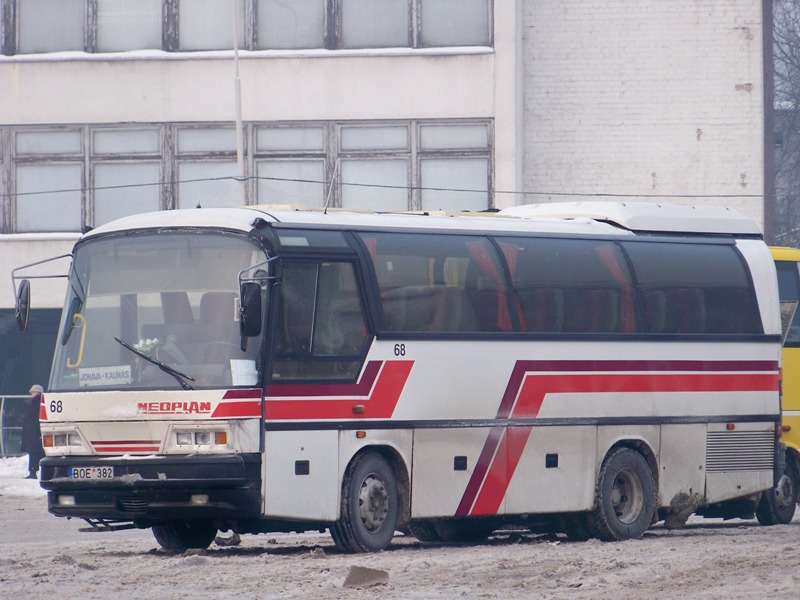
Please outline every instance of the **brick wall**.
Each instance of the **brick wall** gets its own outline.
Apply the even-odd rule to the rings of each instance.
[[[738,208],[762,223],[764,180],[762,0],[551,0],[523,2],[524,46],[524,190],[589,195],[575,198],[541,195],[527,197],[526,202],[589,199],[595,194],[655,195],[654,201],[695,203],[714,202]]]

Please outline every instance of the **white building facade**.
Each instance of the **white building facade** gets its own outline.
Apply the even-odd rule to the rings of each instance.
[[[617,197],[664,202],[726,204],[764,222],[767,99],[764,67],[769,45],[769,0],[639,2],[625,0],[0,0],[0,277],[10,282],[13,267],[69,252],[80,231],[131,213],[179,208],[285,203],[384,210],[481,210],[534,202]],[[0,286],[0,355],[7,355],[0,393],[20,393],[49,370],[48,342],[64,295],[63,280],[36,280],[33,289],[34,309],[53,311],[39,326],[46,365],[29,354],[28,342],[12,333],[13,294],[10,283]],[[237,144],[237,72],[240,87],[241,135]]]

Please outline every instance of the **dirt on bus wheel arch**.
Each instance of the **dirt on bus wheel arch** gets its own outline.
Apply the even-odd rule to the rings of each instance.
[[[622,542],[570,542],[562,537],[536,535],[523,530],[503,531],[478,544],[424,544],[409,536],[396,535],[388,551],[369,554],[346,554],[337,550],[328,534],[284,534],[242,535],[240,546],[223,547],[212,543],[208,550],[171,554],[160,549],[149,529],[98,534],[77,532],[83,522],[57,518],[47,514],[45,497],[19,497],[0,492],[0,589],[5,597],[35,598],[60,597],[135,599],[154,597],[237,598],[312,598],[316,600],[389,598],[408,599],[490,598],[507,599],[548,598],[593,599],[599,597],[628,598],[796,598],[800,593],[800,553],[796,550],[800,531],[800,516],[788,525],[765,527],[755,521],[690,519],[684,528],[670,531],[658,524],[646,532],[642,539]]]

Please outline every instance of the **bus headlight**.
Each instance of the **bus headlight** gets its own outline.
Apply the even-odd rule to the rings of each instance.
[[[228,442],[228,435],[226,431],[200,430],[195,430],[191,431],[175,431],[175,445],[184,447],[189,446],[227,446]]]
[[[209,445],[211,442],[211,432],[207,431],[198,431],[194,433],[194,441],[196,445]]]
[[[75,432],[63,432],[65,433],[46,434],[42,436],[42,443],[43,447],[47,448],[82,447],[82,441],[80,435]]]

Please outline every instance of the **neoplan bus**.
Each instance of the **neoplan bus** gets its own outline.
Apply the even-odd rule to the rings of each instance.
[[[207,547],[218,530],[251,533],[329,529],[337,546],[352,552],[384,550],[398,530],[427,541],[480,539],[508,523],[563,532],[573,539],[617,540],[640,537],[657,519],[680,527],[691,513],[732,517],[749,514],[782,469],[779,381],[781,330],[775,266],[754,222],[726,209],[607,204],[603,218],[553,218],[359,214],[354,212],[273,210],[267,207],[167,211],[124,218],[86,233],[73,248],[64,314],[40,419],[47,454],[40,464],[51,514],[85,519],[94,529],[151,528],[161,546],[171,551]],[[19,285],[20,321],[24,324],[30,289],[27,279]]]

